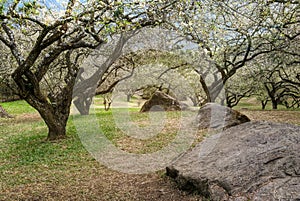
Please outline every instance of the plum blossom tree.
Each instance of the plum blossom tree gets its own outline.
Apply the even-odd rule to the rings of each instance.
[[[53,140],[65,137],[66,133],[66,125],[69,115],[72,98],[73,87],[79,70],[80,63],[88,51],[94,49],[103,44],[109,35],[114,33],[160,23],[161,19],[161,13],[174,3],[171,1],[154,3],[154,1],[145,2],[133,1],[84,1],[68,0],[66,4],[56,6],[47,4],[36,0],[23,1],[17,0],[15,1],[5,0],[0,2],[0,44],[6,46],[9,51],[9,59],[13,58],[13,63],[11,76],[17,87],[17,91],[20,96],[39,112],[48,127],[48,139]],[[50,86],[50,82],[54,89],[48,90],[47,86]]]
[[[299,40],[299,26],[300,22],[299,15],[299,1],[263,0],[246,0],[242,1],[228,0],[223,1],[215,0],[205,0],[203,1],[186,1],[182,2],[182,6],[169,15],[169,24],[172,28],[180,31],[205,49],[211,65],[207,65],[206,68],[198,69],[197,71],[201,77],[201,84],[204,85],[208,101],[214,101],[228,81],[238,70],[243,68],[250,62],[254,60],[261,55],[266,55],[275,51],[289,51],[295,47]],[[214,79],[211,83],[211,78],[207,76],[206,69],[211,68]]]

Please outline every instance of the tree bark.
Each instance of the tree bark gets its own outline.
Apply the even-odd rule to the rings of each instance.
[[[67,121],[56,121],[44,119],[48,127],[48,135],[47,139],[51,141],[53,140],[62,139],[66,137],[66,125]]]
[[[98,70],[90,77],[86,79],[82,78],[81,79],[81,75],[85,70],[86,69],[82,69],[78,74],[78,77],[76,81],[77,82],[74,88],[73,93],[73,98],[75,99],[74,103],[81,115],[88,115],[92,100],[96,93],[96,89],[100,85],[98,84],[103,82],[102,78],[104,74],[115,61],[120,58],[121,54],[122,54],[122,50],[127,41],[136,33],[133,32],[129,34],[122,34],[118,40],[118,42],[113,51],[103,63],[98,66]],[[119,81],[117,81],[112,85],[116,85]],[[113,89],[113,86],[111,86],[111,89]],[[133,75],[131,73],[131,75],[129,77]],[[100,56],[102,55],[97,55]]]
[[[207,102],[212,102],[211,95],[207,85],[204,79],[201,74],[199,74],[200,76],[200,83],[205,93],[207,98],[206,101]]]
[[[32,97],[25,97],[25,100],[38,111],[41,116],[46,124],[48,128],[48,134],[47,139],[49,140],[53,140],[62,139],[66,137],[66,127],[69,116],[70,110],[71,100],[71,93],[66,91],[67,90],[63,90],[61,93],[65,95],[59,95],[55,97],[56,102],[53,98],[49,98],[52,99],[51,103],[46,100],[44,101],[39,100]]]
[[[272,99],[271,102],[272,100],[272,109],[278,109],[278,103],[276,99]]]
[[[261,102],[262,106],[262,110],[265,110],[266,106],[268,102],[268,100],[264,101],[262,100]]]
[[[38,111],[41,116],[45,122],[48,128],[48,135],[47,139],[52,140],[61,139],[66,137],[66,126],[69,116],[72,99],[72,91],[75,81],[75,75],[71,76],[69,80],[63,88],[57,93],[49,93],[47,98],[43,93],[40,88],[39,83],[35,81],[37,80],[30,71],[27,71],[29,77],[31,75],[33,76],[23,80],[22,75],[16,74],[12,77],[19,87],[20,96],[29,104]]]
[[[127,94],[127,102],[130,102],[130,100],[132,96],[132,94]]]
[[[92,98],[90,96],[89,98],[77,97],[79,98],[74,101],[75,108],[76,107],[80,114],[81,115],[89,115],[89,110],[92,102]]]

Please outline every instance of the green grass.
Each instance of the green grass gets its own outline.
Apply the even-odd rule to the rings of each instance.
[[[146,139],[142,139],[130,137],[126,131],[126,121],[124,130],[117,125],[114,118],[119,114],[125,112],[125,116],[127,114],[130,121],[137,129],[141,128],[144,132],[146,131],[142,129],[152,129],[151,121],[154,121],[149,117],[149,113],[140,113],[138,108],[131,108],[127,109],[119,108],[106,111],[102,109],[96,109],[96,116],[99,127],[104,134],[113,144],[121,149],[131,153],[151,153],[157,151],[161,149],[165,146],[172,142],[176,136],[179,129],[178,125],[171,123],[180,119],[181,112],[165,112],[167,113],[157,112],[151,114],[161,116],[165,115],[165,124],[162,131],[153,137]],[[87,130],[83,131],[89,133],[89,124],[92,124],[92,120],[86,117],[76,116],[80,120],[82,124],[87,125]],[[158,120],[156,123],[161,124]]]
[[[70,121],[68,128],[68,138],[65,140],[54,142],[45,141],[47,134],[47,128],[42,120],[37,120],[33,122],[19,122],[15,123],[11,118],[9,121],[1,121],[3,129],[0,132],[0,165],[0,172],[1,190],[14,187],[15,186],[38,182],[52,178],[49,180],[64,179],[55,173],[71,169],[70,164],[79,164],[92,159],[83,147],[74,130],[74,127]],[[13,115],[22,113],[20,112],[29,109],[19,107],[21,102],[17,102],[18,107],[15,107]]]
[[[10,114],[15,115],[27,113],[36,113],[36,110],[27,103],[26,102],[22,100],[18,100],[18,101],[9,102],[1,103],[1,104],[6,111]]]
[[[24,101],[14,101],[16,102],[0,103],[7,111],[16,118],[10,119],[0,119],[1,130],[0,131],[0,172],[1,190],[13,188],[12,187],[39,182],[58,181],[63,182],[66,175],[65,171],[70,172],[74,171],[81,167],[95,166],[99,165],[85,149],[76,133],[76,129],[73,123],[73,117],[71,114],[67,127],[67,138],[61,141],[51,142],[47,141],[47,127],[35,110]],[[96,109],[96,117],[101,129],[107,138],[113,142],[117,146],[129,152],[138,153],[147,153],[159,150],[170,142],[176,134],[176,130],[169,128],[161,134],[146,140],[132,139],[121,131],[115,124],[112,110],[108,111],[101,109]],[[139,113],[139,108],[129,108],[129,115],[132,120],[138,124],[141,122],[147,122],[149,118],[147,113]],[[167,113],[167,118],[172,119],[179,118],[178,113]],[[124,110],[118,108],[116,112]]]
[[[80,170],[83,167],[95,166],[97,164],[82,145],[80,140],[76,134],[76,131],[71,119],[68,123],[67,128],[67,139],[54,142],[50,142],[46,140],[47,136],[47,127],[35,110],[22,100],[8,103],[0,103],[4,108],[16,118],[10,119],[0,119],[0,200],[6,200],[6,195],[5,191],[24,185],[30,185],[36,183],[50,183],[57,182],[63,184],[72,176],[72,172]]]
[[[120,178],[120,174],[107,169],[95,160],[84,147],[78,135],[74,123],[76,118],[82,118],[84,124],[89,124],[89,119],[84,120],[85,117],[77,116],[70,116],[67,128],[67,138],[63,140],[52,142],[46,141],[47,133],[47,127],[35,110],[23,101],[15,101],[1,104],[9,113],[16,117],[11,119],[0,119],[0,200],[26,200],[35,196],[41,196],[41,192],[54,193],[47,188],[55,188],[60,198],[70,195],[81,196],[86,199],[88,198],[98,200],[96,194],[104,197],[108,197],[116,199],[123,196],[129,196],[128,200],[132,200],[130,192],[126,191],[122,192],[112,190],[120,181],[122,184],[129,183],[128,186],[133,185],[128,180]],[[151,138],[144,140],[132,138],[123,133],[121,129],[117,127],[114,118],[114,112],[119,112],[125,109],[118,109],[107,111],[96,108],[96,119],[101,129],[107,138],[120,148],[128,152],[135,153],[151,153],[161,149],[170,143],[176,135],[178,130],[178,125],[174,124],[181,115],[179,112],[168,112],[164,114],[168,122],[161,133]],[[139,113],[139,108],[129,108],[129,116],[134,123],[142,128],[148,127],[150,118],[148,113]],[[279,111],[283,121],[290,119],[297,124],[300,124],[299,119],[299,111],[291,112]],[[254,110],[256,116],[262,116],[259,110],[261,106],[256,106],[250,100],[244,100],[238,107],[240,108],[247,107]],[[99,180],[102,186],[94,191],[85,186],[90,184],[96,176],[101,178]],[[267,117],[268,113],[264,113],[264,121]],[[200,141],[205,133],[202,133],[198,141]],[[29,187],[27,195],[23,193]],[[104,195],[102,191],[99,194],[99,189],[103,189]],[[276,118],[277,113],[272,116]],[[52,197],[56,197],[55,193]]]

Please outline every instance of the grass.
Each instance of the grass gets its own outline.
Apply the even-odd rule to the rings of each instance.
[[[19,117],[15,123],[13,120],[5,121],[3,127],[6,129],[1,129],[0,134],[0,143],[1,151],[0,160],[1,164],[0,171],[0,180],[5,181],[1,186],[1,190],[8,189],[17,185],[23,185],[28,183],[37,182],[46,178],[51,175],[45,175],[45,169],[49,170],[65,170],[70,168],[63,165],[66,163],[82,163],[81,159],[90,158],[81,144],[77,136],[73,134],[74,132],[72,125],[68,125],[68,137],[65,141],[52,142],[46,141],[47,129],[41,118],[32,122],[24,121],[17,121],[23,117]],[[44,178],[39,177],[39,175],[44,175]]]
[[[262,110],[262,107],[260,101],[259,101],[255,98],[243,98],[238,104],[238,105],[233,107],[234,109],[239,110],[243,109],[256,110]],[[293,109],[295,108],[288,109],[283,105],[278,105],[278,110],[289,111],[300,111],[300,108],[299,108]],[[273,110],[271,102],[269,101],[266,106],[265,110],[268,111]]]
[[[0,103],[10,113],[16,117],[12,119],[0,119],[0,200],[202,200],[198,195],[190,195],[177,189],[175,184],[165,177],[163,171],[140,175],[134,174],[126,174],[109,169],[98,162],[92,157],[82,144],[76,130],[75,121],[76,116],[70,118],[67,127],[67,139],[54,142],[45,141],[47,134],[47,127],[35,110],[23,101]],[[132,153],[152,153],[161,149],[174,140],[180,127],[177,123],[181,113],[169,112],[165,114],[166,124],[158,135],[145,139],[134,138],[127,135],[116,125],[114,118],[114,112],[122,112],[123,109],[105,111],[101,108],[96,108],[96,119],[106,137],[122,150]],[[247,100],[237,108],[249,107],[250,109],[241,111],[254,120],[267,120],[279,122],[286,122],[300,125],[300,111],[260,111],[258,107],[252,104],[251,100]],[[136,127],[145,129],[151,125],[150,118],[147,113],[139,113],[137,108],[130,108],[128,116]],[[201,141],[206,132],[199,132],[196,141]],[[152,118],[161,118],[164,114],[156,113]]]
[[[23,114],[28,113],[36,113],[36,110],[24,101],[22,100],[17,100],[19,101],[7,102],[1,103],[1,105],[5,108],[8,113],[15,115]]]
[[[181,112],[166,112],[166,116],[164,117],[165,125],[157,134],[154,128],[160,126],[153,123],[154,121],[149,118],[149,113],[139,113],[137,108],[130,108],[128,117],[132,124],[128,124],[127,122],[120,122],[119,125],[116,125],[114,117],[116,116],[116,112],[122,114],[122,109],[104,112],[98,109],[97,115],[101,129],[102,129],[108,139],[112,141],[115,145],[121,149],[130,153],[151,153],[159,150],[166,146],[173,141],[179,130],[181,126],[177,123],[180,119]],[[156,112],[152,118],[160,118],[157,116],[163,116],[161,112]],[[157,121],[156,123],[161,124],[161,121]],[[153,132],[153,136],[150,134]],[[122,129],[119,128],[121,125]],[[130,136],[127,134],[131,134]]]
[[[23,101],[17,101],[8,103],[0,103],[6,110],[16,118],[10,119],[0,119],[1,128],[0,133],[0,200],[148,200],[166,200],[171,196],[176,200],[197,200],[197,196],[188,195],[184,192],[179,191],[160,171],[144,175],[129,175],[111,170],[107,168],[95,160],[84,147],[81,142],[74,124],[74,117],[71,116],[67,126],[67,138],[64,140],[53,142],[46,141],[47,133],[47,127],[36,111]],[[168,113],[166,118],[169,123],[161,134],[146,140],[136,139],[132,139],[117,128],[113,116],[112,110],[106,111],[100,108],[96,110],[96,116],[99,124],[106,137],[122,150],[133,153],[148,153],[155,152],[173,140],[179,127],[171,124],[172,121],[179,118],[178,113]],[[149,125],[149,118],[147,114],[138,112],[138,109],[134,108],[129,110],[129,117],[138,125],[142,125],[141,127]],[[159,189],[164,188],[170,195],[162,193]],[[122,109],[118,109],[116,112],[122,111]]]

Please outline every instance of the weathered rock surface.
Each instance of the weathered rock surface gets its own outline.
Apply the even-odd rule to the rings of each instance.
[[[182,189],[196,191],[211,200],[255,200],[259,201],[280,200],[300,200],[300,127],[295,125],[283,124],[264,122],[249,122],[231,128],[207,138],[190,151],[186,153],[174,162],[171,166],[167,167],[167,175],[172,176]]]
[[[225,106],[222,106],[216,103],[206,103],[199,111],[196,120],[198,124],[199,129],[205,129],[209,128],[214,129],[226,129],[230,127],[234,126],[247,122],[251,121],[250,120],[247,116],[237,111]]]
[[[181,110],[181,106],[179,102],[174,98],[162,92],[158,91],[154,93],[149,100],[145,102],[140,111],[140,112],[157,111],[165,110],[166,111],[174,111]]]

